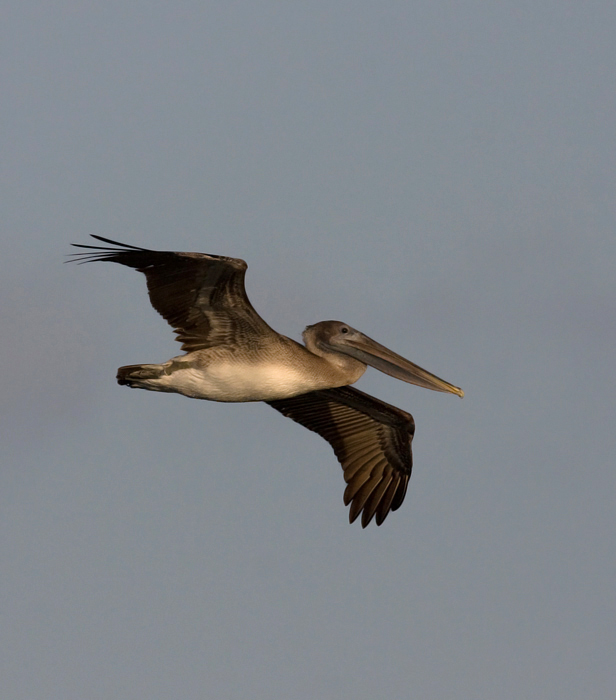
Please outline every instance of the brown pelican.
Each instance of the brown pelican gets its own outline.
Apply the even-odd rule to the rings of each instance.
[[[145,273],[151,304],[174,329],[185,353],[161,364],[143,364],[120,367],[116,378],[119,384],[153,391],[174,392],[193,398],[227,402],[264,401],[278,411],[329,441],[343,469],[346,486],[343,503],[350,506],[350,523],[362,513],[361,524],[365,528],[374,517],[379,526],[390,512],[401,507],[412,470],[411,442],[415,431],[412,415],[349,386],[358,380],[369,365],[396,378],[432,390],[463,395],[462,390],[424,370],[341,321],[325,321],[306,327],[303,333],[304,346],[270,328],[254,310],[245,292],[244,281],[247,264],[241,259],[197,253],[154,251],[92,236],[113,247],[72,244],[77,247],[98,251],[73,253],[73,262],[112,261]]]

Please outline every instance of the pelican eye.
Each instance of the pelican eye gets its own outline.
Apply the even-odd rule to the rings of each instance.
[[[340,329],[341,334],[342,333],[345,334],[349,332],[349,328],[344,326]]]

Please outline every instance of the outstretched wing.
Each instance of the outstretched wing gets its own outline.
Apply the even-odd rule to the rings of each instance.
[[[365,528],[375,515],[377,525],[381,524],[389,512],[399,508],[404,499],[412,469],[412,456],[411,447],[415,426],[411,415],[354,388],[347,386],[338,388],[317,391],[290,398],[266,402],[286,416],[315,432],[329,442],[342,466],[347,486],[344,495],[345,506],[351,504],[349,516],[351,524],[362,512],[361,525]]]
[[[116,247],[107,247],[77,244],[71,245],[99,252],[84,252],[73,254],[73,262],[111,261],[133,268],[145,274],[150,299],[153,306],[174,329],[184,351],[192,351],[222,345],[236,345],[249,346],[259,342],[259,338],[274,333],[254,310],[246,294],[244,280],[247,264],[241,259],[197,253],[155,251],[128,245],[94,235],[91,237]]]

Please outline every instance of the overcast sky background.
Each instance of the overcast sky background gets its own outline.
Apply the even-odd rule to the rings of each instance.
[[[0,309],[2,316],[0,523],[0,695],[8,700],[331,699],[612,699],[616,685],[615,356],[616,342],[616,5],[612,2],[340,1],[11,2],[1,6],[1,202]],[[255,307],[275,329],[298,340],[304,325],[327,319],[343,320],[466,391],[465,400],[412,387],[370,370],[357,386],[413,413],[417,424],[414,471],[405,504],[380,527],[349,525],[341,470],[328,444],[263,404],[223,405],[116,386],[118,365],[164,361],[179,351],[169,327],[150,307],[142,275],[116,265],[62,265],[71,242],[87,242],[90,233],[148,247],[224,254],[248,260],[247,290]]]

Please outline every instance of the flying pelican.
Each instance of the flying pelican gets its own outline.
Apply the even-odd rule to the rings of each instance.
[[[178,393],[193,398],[225,402],[262,401],[327,440],[341,464],[345,481],[344,504],[350,506],[350,523],[362,513],[361,524],[365,528],[374,517],[378,526],[403,503],[412,468],[413,417],[408,413],[349,386],[360,379],[368,365],[405,382],[463,397],[463,391],[421,368],[344,323],[330,320],[307,326],[303,333],[304,346],[274,331],[256,314],[243,287],[247,264],[241,259],[199,253],[155,251],[120,243],[98,236],[91,237],[115,247],[71,244],[75,247],[98,251],[73,253],[72,262],[112,261],[145,273],[151,304],[174,329],[185,353],[160,364],[138,364],[118,368],[117,384],[154,391]]]

